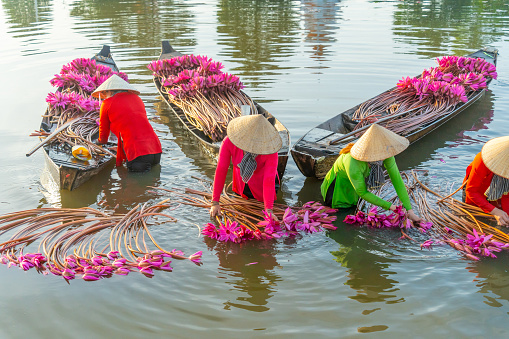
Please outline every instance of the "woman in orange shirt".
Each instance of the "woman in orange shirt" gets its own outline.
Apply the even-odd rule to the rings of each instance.
[[[487,142],[476,156],[471,164],[467,167],[466,174],[464,181],[466,184],[464,191],[464,199],[466,203],[480,207],[485,212],[494,215],[499,226],[509,226],[509,136],[506,136],[493,139]]]

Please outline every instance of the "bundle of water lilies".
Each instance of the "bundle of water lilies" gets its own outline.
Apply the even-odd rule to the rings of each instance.
[[[496,66],[481,58],[474,58],[451,56],[437,58],[438,67],[425,69],[419,77],[407,77],[400,80],[395,88],[361,104],[352,117],[357,123],[355,130],[392,115],[402,114],[398,116],[379,123],[399,135],[407,135],[429,124],[455,109],[458,104],[467,102],[474,93],[487,87],[487,79],[497,79]]]
[[[438,193],[422,182],[425,175],[421,172],[412,171],[408,173],[403,173],[412,203],[414,207],[426,222],[415,224],[407,218],[405,211],[400,206],[396,212],[388,215],[383,214],[375,207],[371,207],[367,213],[363,211],[367,206],[363,203],[359,204],[357,213],[346,217],[345,222],[350,224],[363,225],[375,228],[395,228],[401,230],[403,235],[400,239],[414,240],[407,233],[412,229],[417,229],[422,233],[429,234],[431,238],[423,242],[419,247],[429,249],[433,246],[446,244],[459,251],[469,259],[479,260],[482,256],[496,258],[496,253],[509,248],[509,235],[492,225],[495,220],[494,216],[486,213],[476,206],[469,205],[452,197],[457,191],[447,195]],[[391,185],[386,183],[375,193],[394,203],[399,200]]]
[[[15,266],[26,271],[32,268],[43,274],[49,273],[70,280],[77,278],[92,281],[110,277],[114,274],[126,276],[131,272],[139,272],[151,278],[155,271],[172,271],[171,259],[184,259],[201,265],[201,251],[188,256],[176,249],[166,250],[157,243],[149,229],[161,223],[167,228],[169,223],[176,222],[175,218],[161,212],[171,205],[165,200],[151,205],[145,204],[137,206],[125,214],[120,214],[113,211],[102,211],[91,208],[64,209],[60,208],[41,208],[10,213],[0,216],[0,236],[11,234],[9,239],[0,243],[0,262],[10,267]],[[156,222],[156,216],[165,220]]]
[[[104,154],[115,155],[107,150],[96,145],[92,141],[92,137],[98,133],[98,121],[101,102],[91,96],[92,92],[112,75],[116,74],[128,82],[127,74],[120,72],[116,72],[104,65],[97,64],[95,60],[86,58],[78,58],[63,66],[59,74],[57,74],[49,81],[52,85],[58,88],[57,92],[47,94],[46,101],[48,104],[48,108],[44,116],[50,124],[56,124],[57,128],[69,121],[74,120],[67,128],[60,132],[53,142],[72,147],[77,144],[87,144],[93,155],[97,154],[100,155]],[[42,137],[49,135],[44,131],[38,131],[30,135]]]
[[[224,65],[205,56],[197,56],[190,54],[167,59],[153,61],[147,66],[153,73],[155,81],[159,83],[161,92],[166,95],[170,102],[182,110],[190,124],[201,131],[213,141],[220,141],[226,136],[226,128],[230,120],[241,115],[241,105],[247,105],[251,106],[251,112],[256,112],[256,108],[252,100],[240,90],[245,87],[237,76],[222,72]]]
[[[401,206],[397,206],[395,211],[391,213],[382,213],[382,209],[376,206],[371,206],[368,212],[364,212],[359,209],[355,215],[349,215],[343,220],[345,223],[359,225],[365,225],[370,228],[387,229],[395,229],[400,230],[402,239],[405,238],[413,240],[406,232],[412,228],[417,229],[422,233],[426,233],[432,226],[432,222],[421,222],[416,224],[411,220],[408,217],[406,210]]]
[[[200,232],[206,237],[222,242],[228,242],[239,243],[252,240],[260,240],[285,237],[291,237],[301,233],[314,233],[326,230],[333,230],[337,229],[332,223],[338,218],[332,214],[338,210],[324,206],[320,203],[311,201],[300,207],[291,207],[281,204],[273,204],[273,214],[269,215],[264,209],[264,204],[253,199],[247,200],[229,193],[225,190],[220,199],[222,218],[217,217],[215,223],[207,223]],[[175,196],[183,204],[209,209],[211,205],[212,194],[210,190],[204,191],[188,189],[183,192],[161,188],[157,188]]]

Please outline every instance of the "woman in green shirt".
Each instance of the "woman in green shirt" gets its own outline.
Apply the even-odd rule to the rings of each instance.
[[[344,208],[355,206],[360,198],[385,209],[394,211],[397,207],[368,191],[368,187],[375,187],[384,183],[383,166],[387,171],[391,181],[403,206],[407,210],[409,219],[418,222],[423,220],[413,212],[410,202],[409,196],[396,164],[394,157],[408,147],[409,143],[407,139],[396,134],[374,123],[355,144],[350,144],[341,150],[340,155],[326,176],[321,186],[321,192],[326,204],[334,208]]]

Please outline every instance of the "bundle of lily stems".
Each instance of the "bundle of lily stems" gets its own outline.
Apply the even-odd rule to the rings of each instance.
[[[226,188],[220,198],[220,204],[223,216],[217,217],[214,223],[207,223],[201,232],[204,236],[223,242],[239,243],[254,240],[260,240],[284,237],[291,237],[301,233],[316,233],[327,229],[335,231],[336,227],[332,224],[337,218],[333,215],[337,210],[324,206],[320,203],[311,201],[306,203],[301,207],[291,207],[286,205],[274,203],[272,216],[266,213],[263,203],[252,199],[247,200],[229,192]],[[212,200],[212,193],[209,187],[202,191],[187,188],[184,192],[161,188],[156,188],[167,193],[180,203],[205,209],[207,213],[211,206]]]
[[[137,271],[148,277],[154,276],[154,270],[172,271],[171,259],[186,259],[201,265],[201,250],[189,256],[176,249],[166,250],[160,246],[149,229],[158,223],[166,226],[178,220],[161,211],[172,206],[167,199],[151,205],[147,204],[139,205],[123,215],[110,211],[102,211],[91,208],[41,208],[10,213],[0,216],[0,236],[10,234],[10,238],[0,243],[0,261],[10,267],[16,266],[24,270],[34,269],[44,274],[50,273],[71,280],[77,278],[92,281],[110,277],[114,274],[127,275],[131,272]],[[156,222],[155,217],[164,219]]]
[[[98,121],[101,102],[91,96],[92,92],[112,75],[116,74],[128,82],[128,76],[124,73],[114,71],[108,67],[96,63],[94,59],[78,58],[63,66],[59,74],[55,75],[49,82],[59,89],[55,92],[47,95],[48,108],[45,116],[51,124],[56,124],[56,129],[68,123],[68,127],[62,130],[52,142],[59,144],[64,148],[78,144],[87,146],[93,156],[107,154],[111,156],[116,156],[108,150],[101,147],[92,142],[92,138],[96,136],[99,130]],[[47,137],[49,133],[43,130],[33,132],[31,136]]]
[[[153,187],[162,195],[171,196],[157,203],[139,205],[123,215],[112,210],[101,210],[90,208],[39,208],[0,215],[0,237],[10,237],[0,241],[0,262],[9,266],[15,266],[25,270],[34,269],[44,274],[50,273],[71,280],[77,278],[92,281],[110,277],[114,274],[126,275],[132,272],[139,272],[150,278],[156,270],[171,271],[171,259],[186,259],[201,265],[202,250],[186,257],[182,251],[164,249],[156,239],[150,230],[156,226],[165,227],[178,222],[176,218],[164,212],[164,210],[176,211],[186,205],[203,209],[202,213],[207,217],[211,204],[211,194],[210,187],[203,190],[186,189],[182,191]],[[203,236],[222,242],[238,243],[253,240],[261,240],[294,236],[300,233],[314,233],[328,229],[333,230],[337,228],[331,224],[337,217],[332,215],[336,210],[323,206],[317,202],[309,202],[300,207],[291,207],[276,203],[273,208],[274,215],[266,215],[263,204],[254,200],[246,200],[225,191],[220,200],[223,213],[216,223],[209,223],[200,231]]]
[[[221,71],[224,65],[205,56],[196,56],[191,54],[172,58],[153,61],[147,66],[153,73],[154,78],[160,85],[161,92],[167,95],[170,102],[182,110],[190,124],[210,138],[213,142],[222,141],[226,135],[226,128],[230,120],[241,115],[241,106],[246,105],[250,106],[250,110],[253,114],[257,112],[254,102],[240,90],[245,87],[238,77]]]
[[[439,119],[454,110],[458,104],[467,102],[474,93],[487,87],[487,80],[497,78],[496,66],[480,58],[474,58],[451,56],[437,58],[438,67],[427,69],[418,77],[407,77],[400,80],[395,88],[385,92],[361,104],[351,118],[358,123],[354,129],[358,129],[387,117],[396,116],[391,119],[386,119],[379,124],[396,133],[403,136],[411,134],[417,130]]]
[[[346,217],[345,222],[350,224],[363,225],[374,228],[389,228],[398,229],[402,235],[401,239],[415,240],[407,234],[412,229],[416,229],[425,234],[429,235],[430,239],[423,242],[420,247],[430,249],[436,245],[446,244],[461,252],[469,259],[478,260],[483,256],[496,258],[496,253],[509,247],[509,235],[492,225],[495,220],[494,216],[483,212],[480,208],[465,203],[452,197],[459,189],[448,195],[438,193],[422,182],[424,177],[420,170],[402,173],[410,196],[413,201],[413,206],[425,221],[419,224],[415,224],[407,218],[406,212],[400,206],[394,213],[383,214],[379,208],[373,206],[366,211],[367,203],[363,202],[359,204],[357,213]],[[387,182],[374,193],[395,204],[399,201],[392,186]]]

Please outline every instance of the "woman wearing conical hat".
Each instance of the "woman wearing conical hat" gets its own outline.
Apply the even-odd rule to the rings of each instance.
[[[477,154],[471,164],[467,167],[465,179],[464,199],[466,203],[479,207],[485,212],[494,215],[499,225],[505,226],[509,226],[509,136],[495,138],[489,141],[483,146],[481,152]]]
[[[224,139],[221,146],[213,185],[212,206],[210,210],[211,217],[220,214],[219,198],[224,187],[227,174],[230,164],[233,164],[233,191],[245,198],[253,198],[264,203],[265,210],[271,215],[274,201],[276,197],[275,182],[277,174],[278,158],[278,152],[282,146],[282,140],[275,128],[263,115],[255,114],[236,118],[230,121],[227,127],[227,135]]]
[[[407,210],[409,219],[418,222],[423,220],[413,212],[407,191],[396,164],[394,156],[400,153],[410,145],[408,140],[374,123],[355,144],[351,143],[340,151],[340,155],[326,176],[321,186],[321,192],[326,205],[336,208],[347,208],[356,205],[360,197],[370,203],[381,207],[387,210],[395,210],[396,206],[368,191],[369,187],[376,187],[384,183],[385,179],[383,166],[387,171],[391,181],[403,206]]]
[[[116,136],[118,141],[116,165],[121,166],[125,161],[129,171],[138,172],[145,172],[150,170],[152,166],[159,163],[162,151],[161,144],[148,120],[144,104],[139,96],[139,92],[130,84],[115,74],[114,74],[93,92],[92,96],[103,99],[100,110],[99,138],[98,142],[102,144],[107,143],[111,130]]]

